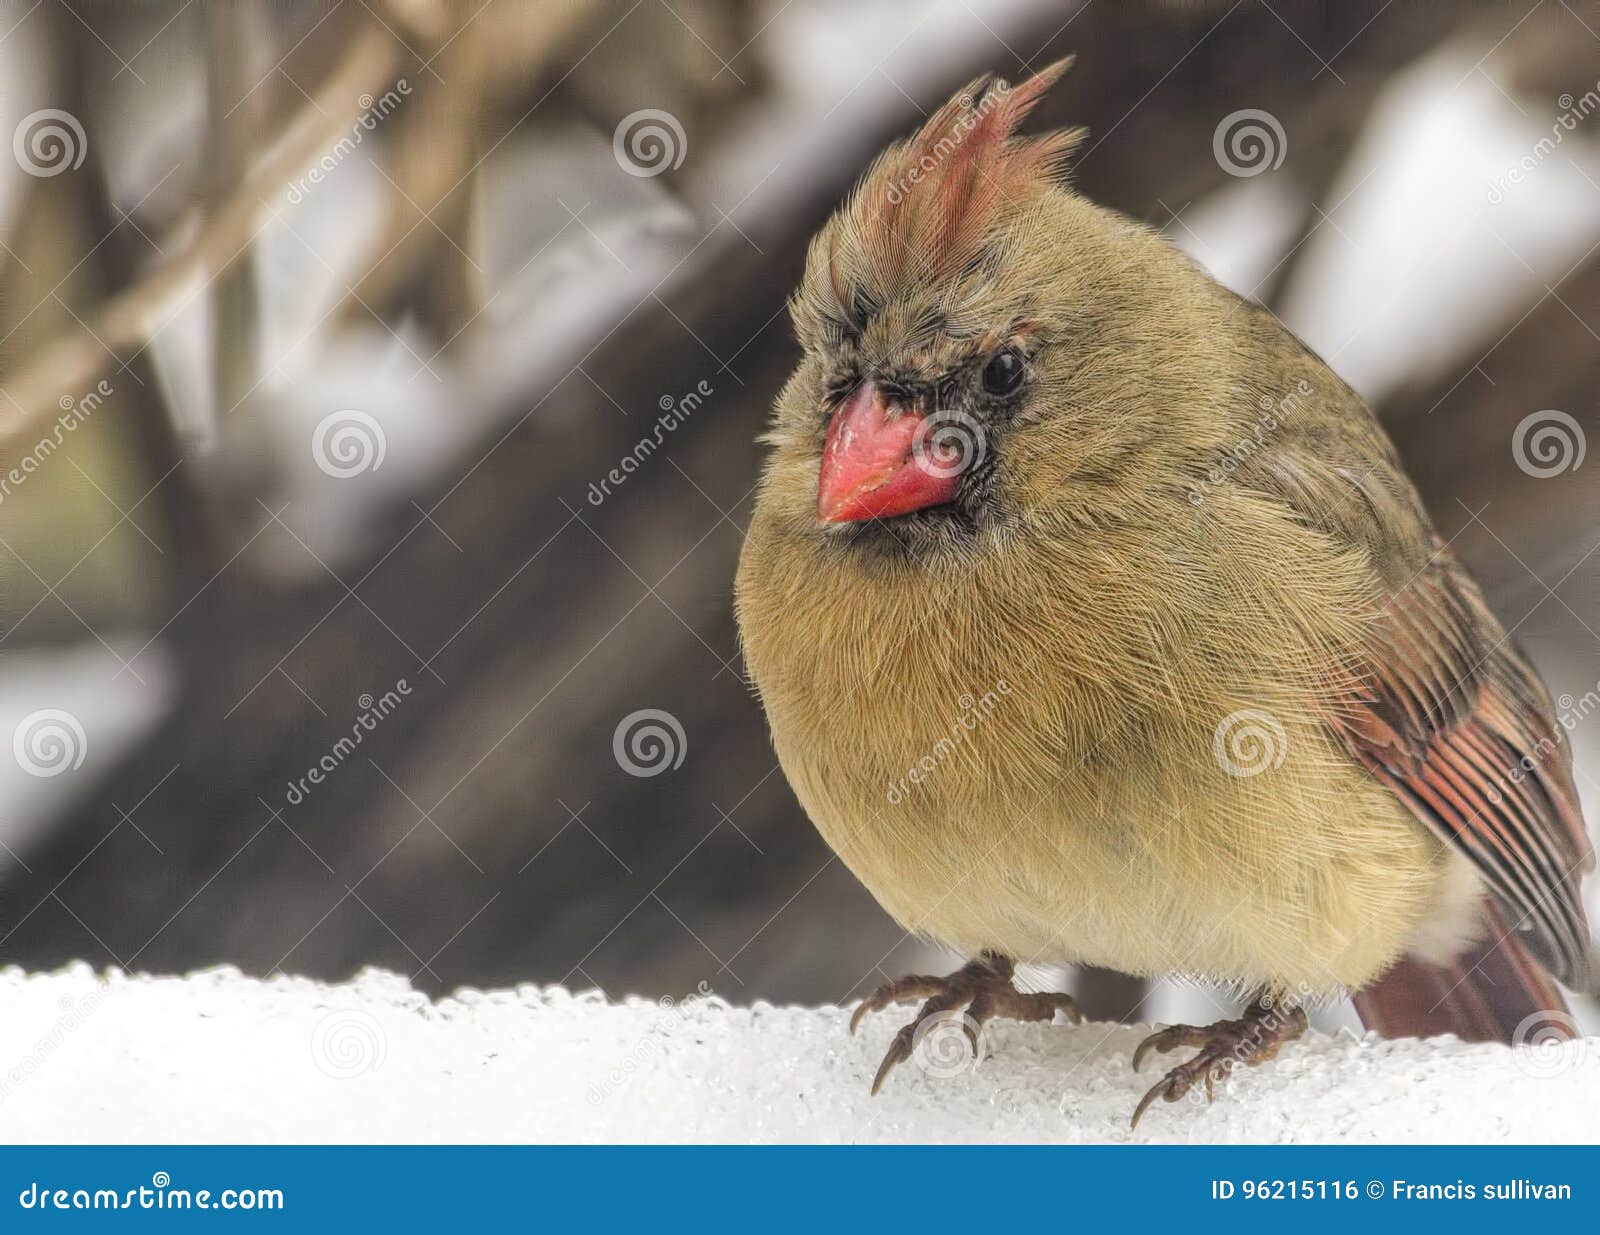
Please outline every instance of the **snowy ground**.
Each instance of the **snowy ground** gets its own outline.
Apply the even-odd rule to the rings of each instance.
[[[3,1140],[24,1142],[391,1141],[1256,1141],[1594,1141],[1600,1138],[1600,1038],[1539,1050],[1464,1045],[1451,1039],[1393,1042],[1318,1035],[1289,1047],[1275,1064],[1240,1075],[1210,1107],[1191,1101],[1151,1109],[1137,1135],[1128,1132],[1127,1117],[1157,1068],[1135,1077],[1128,1058],[1142,1031],[1131,1027],[997,1024],[986,1035],[990,1056],[974,1069],[957,1030],[930,1038],[873,1099],[867,1085],[900,1018],[889,1011],[869,1020],[852,1040],[840,1010],[729,1006],[716,999],[611,1004],[596,996],[530,987],[431,1001],[391,974],[368,973],[346,986],[285,978],[263,983],[226,970],[179,978],[98,976],[81,966],[52,975],[0,972],[0,1130]]]

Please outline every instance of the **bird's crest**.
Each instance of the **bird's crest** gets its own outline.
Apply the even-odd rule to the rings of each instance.
[[[988,73],[972,81],[933,113],[913,137],[888,149],[870,169],[830,230],[825,255],[828,283],[847,320],[860,315],[850,289],[866,290],[869,299],[891,294],[911,280],[961,276],[977,267],[994,224],[1008,211],[1026,204],[1063,174],[1066,160],[1086,134],[1080,127],[1028,137],[1017,136],[1019,125],[1073,62],[1067,56],[1014,87]]]

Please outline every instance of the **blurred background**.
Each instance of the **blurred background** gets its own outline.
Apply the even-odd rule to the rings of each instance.
[[[162,973],[218,964],[336,978],[379,964],[434,992],[528,981],[660,996],[707,987],[733,1001],[848,1001],[898,973],[955,963],[900,931],[824,847],[789,793],[742,670],[729,601],[768,408],[797,356],[785,309],[808,239],[874,153],[982,69],[1016,78],[1071,50],[1080,60],[1035,122],[1090,126],[1074,172],[1080,190],[1159,229],[1232,288],[1271,307],[1378,408],[1447,537],[1543,672],[1574,740],[1591,821],[1600,802],[1600,461],[1583,460],[1600,422],[1600,8],[1586,0],[1480,4],[999,0],[354,0],[341,4],[5,0],[0,14],[0,323],[0,961],[47,969],[72,959]],[[1209,994],[1098,973],[1067,975],[1097,1016],[1173,1018]]]

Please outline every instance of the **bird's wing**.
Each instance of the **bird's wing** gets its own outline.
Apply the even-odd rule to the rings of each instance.
[[[1563,739],[1542,684],[1507,640],[1467,574],[1440,548],[1412,581],[1395,593],[1376,618],[1357,667],[1363,686],[1336,707],[1334,727],[1353,756],[1396,793],[1415,815],[1472,861],[1530,951],[1561,981],[1581,990],[1596,984],[1578,881],[1594,860],[1579,808],[1568,745]]]

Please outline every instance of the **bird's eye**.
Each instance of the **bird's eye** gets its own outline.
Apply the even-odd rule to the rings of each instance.
[[[1001,396],[1011,394],[1020,386],[1024,373],[1023,360],[1016,350],[1008,348],[993,355],[984,367],[981,379],[983,390],[990,395]]]

